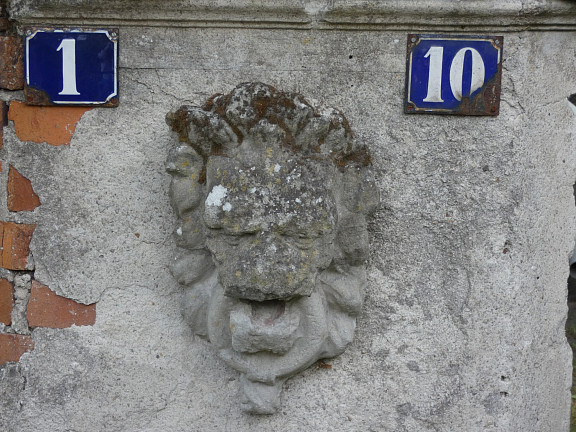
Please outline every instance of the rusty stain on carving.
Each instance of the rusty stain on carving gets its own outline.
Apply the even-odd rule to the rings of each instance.
[[[282,140],[282,145],[296,153],[302,150],[296,142],[294,135],[298,135],[309,123],[314,118],[320,118],[321,114],[305,99],[296,93],[282,92],[269,85],[270,95],[258,95],[250,101],[250,106],[254,112],[254,117],[248,125],[248,131],[264,119],[271,124],[278,125],[285,134]],[[206,128],[210,122],[210,117],[193,117],[188,115],[187,107],[183,107],[175,112],[168,114],[166,119],[172,130],[178,133],[179,140],[188,144],[203,158],[204,167],[197,179],[202,185],[206,180],[205,164],[208,157],[213,156],[227,156],[225,149],[218,142],[210,141],[210,148],[201,145],[197,142],[191,142],[188,136],[188,129],[191,124],[200,128]],[[227,109],[232,102],[232,94],[215,94],[208,99],[201,108],[207,112],[215,114],[227,124],[235,134],[239,144],[244,140],[244,133],[228,118]],[[373,163],[365,145],[355,149],[349,144],[347,148],[330,154],[333,163],[342,171],[349,165],[355,165],[361,167],[367,167]],[[347,120],[340,111],[336,110],[340,115],[339,119],[333,118],[325,135],[319,137],[318,142],[310,147],[314,153],[321,154],[321,148],[330,132],[342,126],[345,138],[351,140],[354,135]],[[313,113],[300,121],[295,132],[292,132],[283,119],[284,114],[283,110],[290,112],[296,109],[296,100],[301,104],[308,106]],[[338,120],[342,121],[341,125]]]

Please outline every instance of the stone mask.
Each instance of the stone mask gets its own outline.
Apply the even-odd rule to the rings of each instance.
[[[366,278],[364,264],[369,248],[366,217],[379,203],[378,193],[370,167],[371,161],[367,149],[356,142],[344,116],[338,110],[315,108],[299,94],[282,92],[261,83],[247,83],[237,86],[230,94],[212,96],[203,107],[184,106],[167,115],[167,122],[180,138],[168,154],[167,169],[172,176],[170,198],[179,220],[176,236],[179,254],[172,268],[173,275],[184,288],[182,307],[184,316],[196,334],[209,340],[225,362],[241,374],[241,402],[244,410],[255,414],[272,414],[279,408],[281,388],[285,380],[319,360],[340,354],[352,340],[357,317],[361,309]]]

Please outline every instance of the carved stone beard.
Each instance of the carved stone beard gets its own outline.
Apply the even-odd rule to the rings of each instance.
[[[219,356],[231,367],[241,373],[240,385],[242,408],[249,413],[260,414],[271,414],[278,411],[282,386],[286,379],[308,367],[319,359],[333,357],[342,353],[353,338],[356,322],[362,304],[365,276],[364,265],[342,269],[327,269],[317,276],[314,290],[309,297],[300,297],[289,300],[273,300],[260,302],[227,297],[218,279],[217,269],[213,267],[197,282],[190,284],[184,291],[183,315],[197,334],[206,336],[217,350]]]

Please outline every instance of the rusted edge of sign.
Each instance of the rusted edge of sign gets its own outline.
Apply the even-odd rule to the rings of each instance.
[[[463,97],[457,108],[449,109],[441,109],[419,108],[409,101],[410,57],[411,50],[420,42],[420,34],[408,34],[407,41],[406,64],[406,73],[404,113],[409,114],[436,114],[470,116],[498,116],[499,112],[501,91],[501,84],[503,53],[503,36],[473,36],[487,40],[491,40],[493,45],[500,50],[500,60],[497,65],[497,72],[491,79],[487,81],[473,98],[467,97]],[[446,34],[448,35],[433,35],[448,39],[461,39],[463,36]]]
[[[25,102],[27,105],[44,106],[76,106],[83,107],[81,106],[98,107],[119,107],[119,99],[117,95],[102,103],[54,103],[48,94],[42,90],[29,86],[28,86],[26,82],[24,90]]]
[[[26,73],[24,84],[24,96],[26,105],[45,106],[74,106],[114,108],[119,106],[119,86],[117,72],[116,73],[116,95],[103,102],[88,103],[77,103],[73,102],[61,103],[57,103],[53,102],[49,95],[44,91],[28,85],[28,77]],[[108,32],[109,37],[116,45],[116,68],[118,67],[119,47],[118,41],[119,33],[119,28],[83,27],[25,27],[24,34],[25,59],[27,59],[27,49],[26,39],[38,31],[51,32],[87,32],[104,31]]]

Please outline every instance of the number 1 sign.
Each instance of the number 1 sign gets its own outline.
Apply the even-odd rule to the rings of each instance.
[[[499,112],[503,37],[477,36],[424,35],[409,34],[408,40],[405,113],[425,113],[496,116]]]
[[[117,71],[118,34],[116,30],[88,30],[32,29],[26,32],[25,44],[26,50],[26,77],[25,96],[27,104],[36,105],[69,105],[118,106]]]

